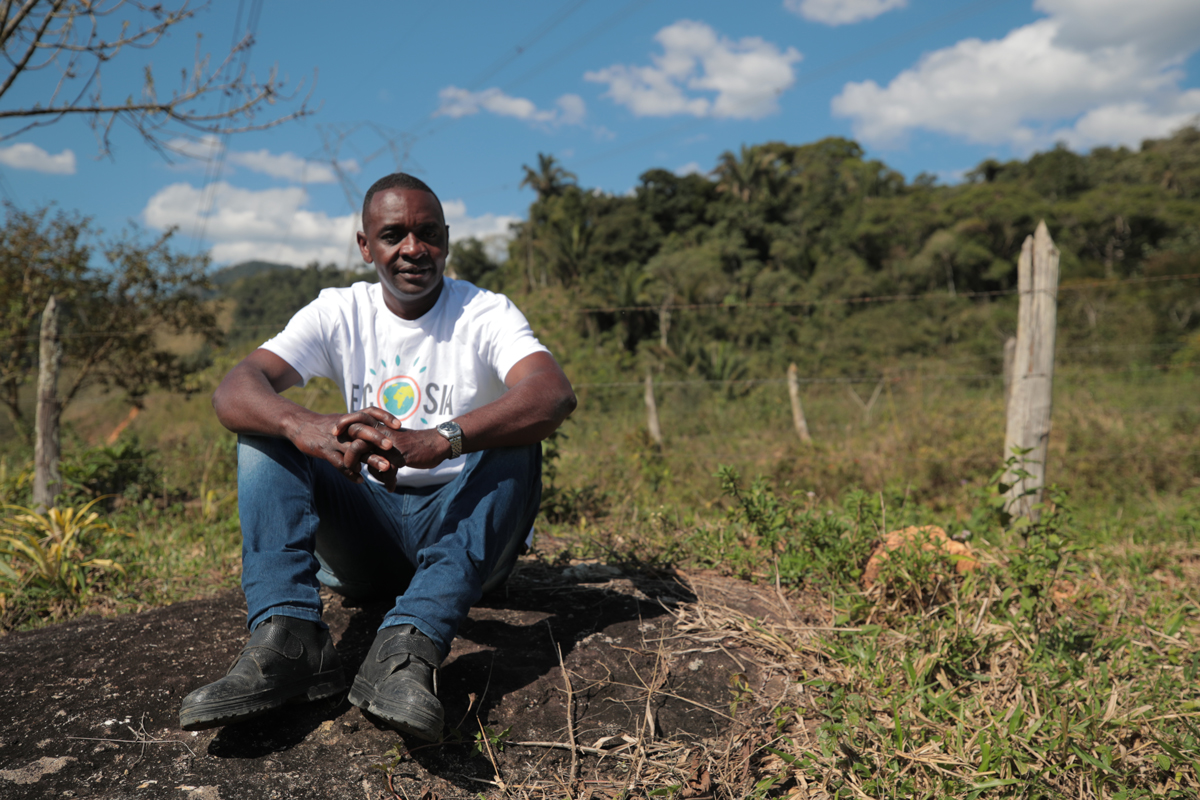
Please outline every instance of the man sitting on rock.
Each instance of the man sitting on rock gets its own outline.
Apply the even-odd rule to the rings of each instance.
[[[505,297],[444,276],[449,240],[441,203],[428,186],[410,175],[397,173],[376,181],[364,198],[359,246],[364,260],[375,267],[380,283],[325,290],[278,334],[232,369],[212,396],[217,417],[238,436],[239,511],[243,537],[243,585],[248,607],[249,642],[225,677],[189,694],[181,704],[181,727],[192,731],[244,720],[294,700],[327,698],[347,688],[342,666],[322,617],[318,581],[350,598],[396,598],[351,686],[349,700],[404,732],[432,741],[441,738],[444,711],[435,694],[434,676],[467,612],[482,594],[505,581],[531,529],[541,496],[541,441],[555,431],[577,404],[571,386],[550,352],[536,339],[522,313]],[[316,414],[279,394],[316,375],[339,383],[349,412],[339,415]]]

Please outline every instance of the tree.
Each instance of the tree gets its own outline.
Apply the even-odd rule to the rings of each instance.
[[[234,301],[231,339],[240,342],[255,340],[261,342],[282,330],[292,316],[310,302],[325,288],[348,286],[357,281],[378,281],[374,270],[343,270],[334,264],[321,265],[315,261],[303,268],[281,266],[241,278],[224,287],[223,296]]]
[[[538,166],[536,170],[526,165],[522,165],[525,175],[520,184],[521,187],[529,186],[534,189],[538,196],[538,200],[542,201],[547,198],[560,195],[566,186],[576,181],[576,175],[562,167],[554,156],[538,152]]]
[[[273,67],[266,81],[259,83],[247,70],[247,56],[255,41],[249,32],[216,63],[201,50],[199,38],[192,66],[182,71],[181,83],[166,96],[161,96],[152,67],[146,65],[141,96],[129,92],[122,101],[104,95],[102,68],[128,51],[152,49],[207,3],[196,5],[186,0],[171,7],[132,0],[0,0],[0,49],[9,67],[0,84],[0,101],[19,83],[29,83],[57,70],[57,80],[46,79],[46,99],[30,107],[0,108],[0,120],[16,120],[24,124],[0,136],[0,142],[69,116],[85,116],[96,132],[101,152],[109,152],[111,127],[119,120],[133,126],[148,144],[161,152],[169,139],[182,133],[214,135],[265,129],[308,113],[304,100],[291,112],[263,119],[259,116],[265,108],[283,98],[284,84]]]
[[[60,393],[59,409],[66,407],[86,386],[97,385],[124,390],[135,403],[153,387],[181,389],[188,374],[205,365],[201,361],[166,349],[157,341],[160,334],[196,333],[209,345],[221,341],[214,316],[204,298],[210,287],[206,276],[207,256],[185,256],[170,250],[172,231],[147,242],[136,230],[112,240],[102,240],[91,230],[88,220],[62,212],[51,215],[45,208],[29,213],[8,205],[0,237],[0,335],[0,400],[18,433],[28,441],[32,432],[21,399],[22,390],[38,372],[39,318],[52,294],[62,306],[60,330],[64,357],[65,390]]]
[[[715,192],[715,184],[699,173],[679,176],[665,169],[651,169],[639,176],[640,184],[636,189],[637,206],[659,227],[662,234],[683,233],[704,222]]]
[[[782,176],[779,147],[769,144],[754,147],[740,146],[740,156],[726,150],[720,157],[718,165],[711,173],[717,178],[716,191],[729,194],[744,203],[750,203],[752,199],[765,193],[770,193],[778,187],[779,180]]]
[[[453,269],[456,277],[477,284],[497,271],[501,267],[488,253],[484,242],[474,237],[469,237],[451,244],[451,252],[450,265]]]

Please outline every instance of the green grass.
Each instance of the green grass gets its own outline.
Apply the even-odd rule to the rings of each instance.
[[[937,523],[949,531],[973,530],[980,495],[1001,459],[1004,401],[997,381],[949,379],[964,372],[941,362],[885,381],[868,417],[849,391],[869,399],[876,384],[812,383],[802,389],[813,445],[803,445],[794,434],[786,388],[780,381],[732,385],[660,382],[656,392],[666,441],[661,449],[649,443],[640,381],[579,384],[580,408],[550,446],[543,533],[575,554],[731,567],[743,557],[721,529],[728,504],[716,471],[722,464],[757,482],[759,495],[801,500],[812,509],[839,509],[855,489],[888,508],[889,525]],[[234,437],[216,423],[206,397],[236,352],[197,378],[194,396],[152,395],[113,448],[87,446],[105,436],[125,415],[125,407],[100,395],[86,398],[69,412],[65,434],[68,502],[78,505],[100,494],[114,494],[111,523],[134,537],[96,543],[95,554],[132,565],[127,579],[106,575],[114,590],[151,604],[209,590],[209,582],[224,587],[237,551]],[[1132,371],[1105,374],[1071,366],[1058,371],[1048,474],[1077,507],[1077,541],[1093,545],[1194,543],[1200,533],[1200,411],[1194,400],[1195,379],[1191,374]],[[28,504],[29,453],[12,446],[0,459],[0,500]],[[328,411],[340,409],[340,397],[328,381],[290,391],[300,403]],[[66,612],[26,614],[21,625],[62,618]]]
[[[806,496],[781,497],[761,482],[748,486],[727,468],[719,475],[730,503],[724,518],[699,531],[674,531],[687,542],[674,553],[678,559],[792,586],[797,608],[833,607],[827,623],[772,622],[709,609],[693,628],[759,653],[762,672],[785,676],[795,687],[782,691],[736,683],[732,703],[756,710],[740,717],[759,797],[986,797],[1075,798],[1196,797],[1200,778],[1200,548],[1183,544],[1082,546],[1077,519],[1062,494],[1047,503],[1038,522],[1004,519],[996,490],[978,492],[972,557],[977,567],[956,578],[956,558],[937,550],[895,550],[870,590],[859,583],[863,561],[885,531],[923,520],[918,510],[888,509],[885,497],[848,492],[840,506],[815,503]],[[652,535],[632,549],[641,553],[656,540]]]
[[[656,394],[666,444],[660,451],[648,442],[641,386],[579,386],[580,410],[564,427],[565,440],[559,444],[558,483],[571,490],[607,494],[608,517],[623,526],[644,514],[663,512],[693,521],[720,511],[717,465],[731,465],[747,476],[763,476],[782,493],[812,492],[819,501],[831,501],[853,487],[886,495],[891,506],[916,506],[948,527],[968,524],[977,493],[1002,459],[1004,420],[1002,389],[997,382],[950,381],[931,373],[884,385],[868,421],[844,384],[813,384],[803,388],[803,403],[815,445],[803,445],[793,431],[789,401],[782,382],[747,387],[745,394],[729,400],[720,385],[660,385]],[[1047,475],[1080,506],[1082,537],[1098,543],[1137,537],[1161,542],[1195,538],[1195,494],[1200,485],[1200,406],[1195,401],[1195,378],[1189,375],[1078,374],[1064,369],[1058,377]],[[853,388],[868,399],[874,386],[860,383]],[[582,509],[602,525],[591,507]]]
[[[1057,484],[1037,525],[1003,518],[994,479],[1001,461],[1003,401],[995,381],[948,380],[933,368],[884,385],[868,419],[842,383],[809,384],[802,395],[815,443],[805,446],[795,436],[783,383],[659,385],[658,400],[666,441],[661,449],[648,440],[641,386],[580,386],[581,408],[547,446],[547,487],[535,558],[598,557],[612,562],[713,569],[750,581],[776,583],[797,602],[828,608],[833,629],[816,633],[751,618],[726,624],[793,688],[770,698],[743,682],[730,695],[747,727],[754,796],[801,798],[805,787],[835,797],[1076,798],[1195,797],[1200,785],[1200,429],[1190,374],[1059,371],[1048,477]],[[155,395],[114,447],[88,447],[124,416],[124,409],[99,398],[67,428],[67,504],[77,507],[104,493],[107,523],[128,536],[90,536],[77,558],[118,561],[126,571],[93,570],[80,596],[10,592],[0,620],[5,629],[29,628],[85,613],[121,613],[195,597],[237,585],[240,571],[233,436],[219,429],[204,398],[211,374],[193,399]],[[957,577],[953,560],[937,551],[901,552],[884,562],[881,580],[867,591],[860,582],[866,559],[886,532],[912,525],[937,525],[969,540],[981,569]],[[0,462],[0,500],[28,504],[28,454],[14,448]],[[300,402],[334,412],[341,402],[329,384],[294,391]],[[853,386],[868,399],[874,384]]]

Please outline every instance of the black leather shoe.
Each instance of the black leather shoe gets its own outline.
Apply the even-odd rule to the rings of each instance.
[[[378,633],[370,650],[353,683],[349,696],[350,702],[387,722],[402,732],[411,734],[427,741],[441,740],[444,713],[442,705],[436,696],[436,669],[443,658],[431,640],[412,625],[402,625],[383,629]]]
[[[250,639],[225,677],[192,692],[181,701],[180,726],[189,731],[216,727],[248,719],[294,700],[316,700],[334,695],[347,687],[341,663],[328,631],[314,622],[285,616],[273,616],[256,627]]]

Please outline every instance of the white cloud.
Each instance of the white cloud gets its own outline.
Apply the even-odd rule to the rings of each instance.
[[[315,184],[336,182],[338,178],[336,171],[330,163],[308,160],[289,152],[277,154],[264,149],[256,151],[228,151],[225,155],[225,162],[251,171],[296,183]],[[186,157],[202,161],[212,161],[222,154],[223,145],[219,138],[214,136],[205,136],[198,138],[176,138],[169,141],[166,146],[171,150]],[[352,174],[360,170],[355,159],[338,163],[341,169]]]
[[[443,201],[443,208],[447,224],[450,228],[450,238],[452,242],[473,237],[483,242],[485,250],[491,258],[497,261],[502,261],[506,258],[508,244],[512,237],[511,224],[520,221],[519,217],[488,213],[475,217],[468,216],[465,202],[460,199]]]
[[[1200,8],[1193,0],[1143,0],[1136,2],[1121,0],[1035,0],[1034,7],[1058,22],[1061,26],[1057,41],[1061,46],[1087,51],[1105,47],[1135,46],[1151,59],[1158,55],[1187,52],[1196,49]]]
[[[1200,4],[1192,0],[1146,0],[1132,5],[1123,0],[1037,0],[1034,7],[1051,15],[1018,28],[999,40],[967,39],[927,55],[883,88],[873,81],[847,84],[831,104],[835,115],[852,118],[856,135],[874,145],[894,143],[915,129],[941,132],[979,143],[1009,144],[1026,151],[1063,138],[1076,147],[1113,143],[1135,144],[1143,138],[1167,133],[1200,111],[1194,91],[1180,91],[1180,65],[1200,44]]]
[[[788,10],[809,20],[833,26],[855,23],[875,18],[888,11],[906,7],[908,0],[784,0],[784,5]]]
[[[698,162],[692,161],[677,168],[674,172],[675,176],[684,177],[694,174],[704,175],[706,171],[702,169]]]
[[[273,154],[264,149],[252,152],[230,152],[227,156],[227,161],[252,171],[297,183],[334,183],[339,179],[331,164],[303,159],[291,153]],[[357,162],[349,161],[340,166],[350,172],[357,172]]]
[[[216,158],[222,152],[223,144],[217,136],[207,135],[199,138],[179,137],[170,140],[165,144],[169,150],[185,157],[202,161],[208,161]]]
[[[558,99],[559,113],[558,123],[566,125],[578,125],[582,123],[586,115],[586,104],[580,96],[575,94],[565,94]]]
[[[72,150],[66,149],[56,155],[52,155],[38,146],[28,143],[18,143],[5,147],[0,147],[0,164],[17,169],[30,170],[45,173],[70,175],[76,172],[75,156]]]
[[[475,217],[468,216],[465,202],[460,199],[442,201],[443,209],[447,223],[450,227],[450,237],[452,242],[471,237],[487,241],[499,237],[507,241],[511,234],[509,228],[509,224],[520,221],[518,217],[488,213]]]
[[[614,65],[602,70],[585,73],[585,80],[608,84],[607,96],[627,107],[637,116],[665,116],[687,114],[699,117],[757,119],[778,111],[778,96],[795,82],[792,64],[802,59],[800,53],[792,47],[782,51],[775,45],[757,37],[746,37],[736,42],[718,35],[712,28],[701,22],[682,20],[658,31],[655,38],[663,48],[662,54],[650,56],[654,66]],[[714,98],[695,93],[716,93]]]
[[[212,243],[211,255],[215,262],[224,263],[255,259],[302,265],[311,262],[345,264],[349,252],[351,266],[361,263],[353,237],[358,228],[358,215],[332,216],[305,208],[309,199],[306,191],[298,186],[257,191],[241,189],[222,181],[212,185],[211,208],[204,212],[205,191],[186,183],[176,183],[163,188],[149,200],[142,214],[146,225],[159,229],[178,226],[184,236],[192,237],[202,228],[204,238]]]
[[[586,114],[586,104],[580,96],[575,94],[565,94],[558,98],[555,109],[540,109],[529,99],[510,96],[495,87],[476,92],[449,85],[439,92],[440,104],[435,114],[455,118],[473,115],[485,111],[501,116],[511,117],[537,125],[580,125]]]
[[[1187,124],[1200,124],[1200,90],[1193,89],[1182,93],[1172,101],[1154,109],[1139,101],[1104,106],[1091,110],[1078,119],[1072,128],[1058,131],[1054,137],[1078,148],[1083,148],[1099,143],[1123,144],[1135,148],[1146,138],[1164,138]]]

